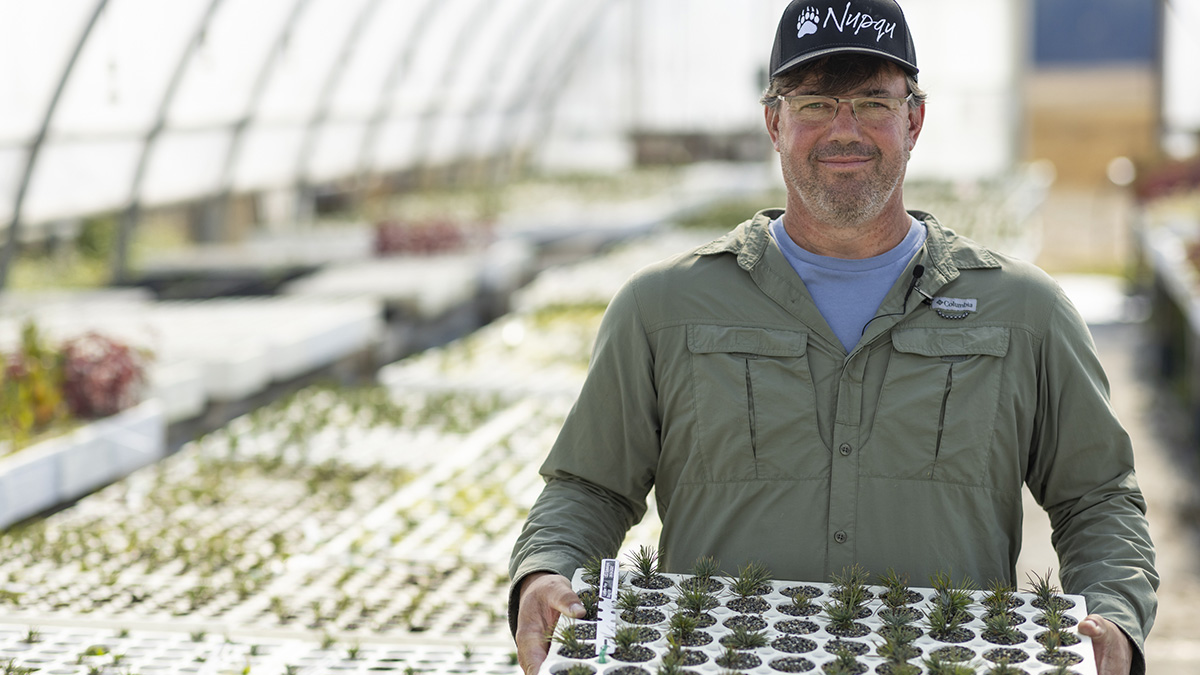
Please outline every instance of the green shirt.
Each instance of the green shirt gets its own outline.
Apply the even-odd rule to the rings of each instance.
[[[756,559],[780,579],[822,581],[856,563],[877,574],[891,568],[920,584],[935,573],[1016,584],[1015,567],[1021,545],[1023,484],[1049,514],[1065,592],[1085,595],[1089,609],[1117,623],[1140,647],[1154,620],[1158,579],[1129,438],[1109,406],[1108,386],[1087,327],[1059,287],[1043,271],[960,238],[927,214],[912,213],[928,226],[927,242],[888,294],[858,344],[848,355],[814,305],[805,287],[768,235],[768,222],[781,212],[769,209],[712,243],[641,270],[615,295],[602,323],[585,385],[541,471],[547,482],[515,547],[510,570],[513,580],[544,569],[568,576],[591,556],[614,556],[627,530],[645,514],[645,498],[653,485],[663,526],[659,549],[667,571],[684,573],[700,556],[713,555],[729,569]],[[909,290],[916,264],[925,266],[920,288],[941,300],[933,307]]]

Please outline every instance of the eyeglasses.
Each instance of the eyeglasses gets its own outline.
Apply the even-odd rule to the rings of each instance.
[[[913,96],[912,92],[903,98],[873,96],[853,98],[843,98],[815,95],[777,96],[799,120],[802,124],[821,125],[831,122],[837,115],[842,102],[850,103],[853,117],[861,124],[878,126],[886,124],[896,119],[900,108],[909,102]]]

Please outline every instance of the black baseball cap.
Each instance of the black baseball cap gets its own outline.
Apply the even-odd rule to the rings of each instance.
[[[775,77],[810,60],[837,53],[857,53],[877,56],[893,62],[915,78],[918,72],[914,45],[902,10],[895,0],[793,0],[785,10],[779,23],[770,61],[770,76]]]

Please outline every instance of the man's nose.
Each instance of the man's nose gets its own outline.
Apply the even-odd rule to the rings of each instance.
[[[831,129],[831,136],[835,138],[843,137],[856,138],[861,135],[860,125],[850,100],[838,100],[834,118],[830,121]]]

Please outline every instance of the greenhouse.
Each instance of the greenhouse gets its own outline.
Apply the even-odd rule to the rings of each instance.
[[[0,674],[367,673],[516,675],[522,672],[509,615],[511,558],[545,482],[539,471],[580,399],[607,309],[633,276],[716,242],[761,210],[795,204],[795,188],[764,121],[763,95],[783,0],[56,0],[0,3],[0,359]],[[1007,259],[1037,264],[1083,317],[1111,391],[1111,407],[1131,438],[1161,577],[1157,622],[1143,645],[1148,673],[1189,674],[1200,668],[1200,646],[1188,610],[1200,597],[1195,566],[1200,390],[1200,101],[1194,84],[1200,0],[899,0],[919,56],[924,126],[903,173],[903,202]],[[556,623],[540,675],[894,673],[889,596],[910,592],[889,570],[831,569],[826,578],[795,579],[731,559],[720,569],[651,569],[665,527],[653,489],[617,551],[619,639],[597,617]],[[1097,673],[1081,596],[1065,590],[1047,516],[1027,489],[1014,588],[956,586],[948,577],[910,579],[918,634],[912,672]],[[734,352],[754,435],[754,360],[817,356],[735,332],[721,348],[688,334],[689,356]],[[798,24],[872,31],[888,29],[846,0],[813,0]],[[712,575],[720,606],[685,618],[689,583]],[[995,643],[988,607],[1009,602],[1019,623],[1011,643]],[[877,91],[828,100],[864,129]],[[581,596],[601,593],[596,571],[581,567],[568,581]],[[942,313],[949,299],[925,294],[918,264],[908,294]],[[938,354],[948,365],[941,416],[955,413],[949,374],[963,356]],[[958,598],[971,612],[941,625],[944,598]],[[839,604],[863,615],[835,633]],[[771,603],[750,620],[735,599]],[[941,317],[968,327],[975,308]],[[677,662],[684,637],[706,640]],[[716,627],[688,623],[711,610]],[[1064,669],[1038,655],[1063,651]]]

